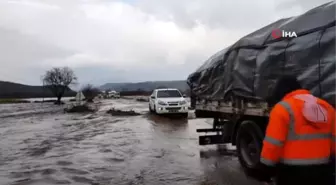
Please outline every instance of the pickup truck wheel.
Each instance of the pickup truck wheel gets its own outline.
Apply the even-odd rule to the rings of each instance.
[[[183,113],[181,114],[182,118],[188,118],[188,113]]]
[[[152,113],[153,113],[153,109],[152,111],[151,107],[149,103],[149,112]]]
[[[251,175],[258,175],[258,171],[260,171],[260,156],[262,148],[263,134],[263,133],[260,128],[255,122],[247,120],[242,122],[238,130],[236,141],[237,149],[237,153],[240,164],[242,165],[245,171]]]
[[[158,114],[156,110],[156,107],[154,103],[154,108],[153,113]]]

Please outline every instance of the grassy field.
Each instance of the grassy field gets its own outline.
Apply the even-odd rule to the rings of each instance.
[[[22,99],[0,99],[0,104],[6,104],[21,103],[30,103],[30,101]]]

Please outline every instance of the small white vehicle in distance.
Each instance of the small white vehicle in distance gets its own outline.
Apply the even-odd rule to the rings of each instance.
[[[116,98],[116,99],[120,98],[120,93],[115,91],[110,91],[112,92],[108,92],[108,98]]]
[[[178,89],[175,89],[169,88],[167,89],[155,89],[149,98],[149,108],[150,112],[158,114],[182,114],[187,117],[188,115],[188,104],[185,98]]]

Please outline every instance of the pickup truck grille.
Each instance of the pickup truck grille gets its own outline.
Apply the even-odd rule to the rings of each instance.
[[[178,107],[166,107],[166,110],[180,110],[182,108]]]
[[[168,102],[168,105],[171,106],[178,106],[178,103],[180,102]]]

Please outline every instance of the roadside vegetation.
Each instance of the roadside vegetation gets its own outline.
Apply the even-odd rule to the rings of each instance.
[[[23,99],[11,99],[3,98],[5,99],[0,99],[0,104],[7,104],[22,103],[54,103],[58,100],[39,100],[31,101]],[[62,104],[64,104],[64,102],[59,103]]]
[[[88,84],[84,86],[81,91],[82,91],[83,95],[84,95],[87,102],[93,102],[93,100],[99,93],[100,95],[100,90],[92,85],[90,84]]]
[[[7,104],[22,103],[32,103],[30,101],[21,99],[0,99],[0,104]]]
[[[54,103],[57,101],[55,100],[38,100],[34,101],[34,103]]]

